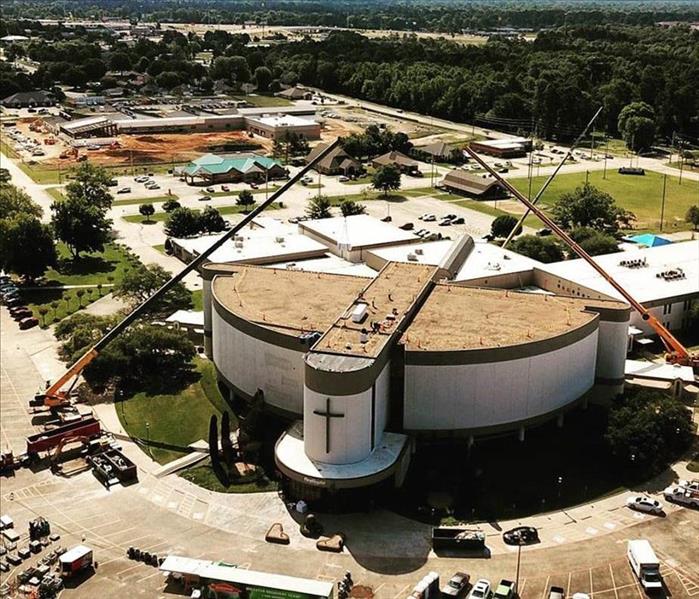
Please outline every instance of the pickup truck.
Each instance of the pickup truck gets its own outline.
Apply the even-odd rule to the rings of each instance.
[[[677,485],[671,485],[663,491],[664,496],[668,501],[689,507],[699,508],[699,493],[691,491],[688,488]]]
[[[513,581],[502,579],[498,585],[493,595],[493,599],[513,599],[517,596],[517,592],[516,585]]]

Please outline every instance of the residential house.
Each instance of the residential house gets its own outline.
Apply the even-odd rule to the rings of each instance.
[[[499,199],[507,195],[502,186],[496,181],[477,174],[469,173],[461,169],[453,169],[443,179],[440,186],[451,192],[465,195],[483,200]]]
[[[342,147],[337,146],[324,157],[324,158],[314,165],[314,169],[320,173],[326,175],[333,175],[356,176],[363,170],[361,163],[352,158]],[[306,158],[306,162],[310,162],[329,146],[326,144],[317,144],[311,151]]]
[[[396,151],[391,151],[372,160],[372,166],[375,168],[386,166],[393,166],[399,169],[403,173],[412,174],[419,171],[419,163],[415,160],[400,152]]]

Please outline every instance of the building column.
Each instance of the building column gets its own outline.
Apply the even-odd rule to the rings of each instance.
[[[563,428],[564,422],[564,414],[562,413],[560,413],[557,418],[557,419],[556,423],[558,428]]]
[[[519,428],[518,433],[518,439],[520,442],[524,442],[525,440],[525,426],[524,428],[523,426]]]

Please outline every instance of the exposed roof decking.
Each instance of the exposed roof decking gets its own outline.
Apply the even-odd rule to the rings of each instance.
[[[234,276],[218,276],[213,280],[212,291],[219,303],[235,315],[249,321],[292,336],[297,336],[300,332],[325,331],[354,297],[366,286],[370,279],[353,276],[268,268],[241,265],[231,268]]]
[[[463,287],[449,284],[437,284],[419,312],[402,337],[402,342],[408,351],[452,351],[477,350],[526,344],[558,336],[581,327],[595,318],[597,314],[585,310],[588,305],[624,310],[626,306],[620,302],[570,298],[531,293]]]
[[[389,263],[382,270],[351,303],[335,322],[330,325],[327,331],[312,348],[311,352],[358,356],[368,358],[377,358],[386,344],[400,327],[401,323],[429,284],[437,270],[436,266],[401,263]],[[367,304],[367,316],[362,322],[356,323],[352,321],[352,312],[358,304]],[[368,339],[365,343],[361,342],[362,329],[367,332]],[[377,326],[373,331],[372,323]]]

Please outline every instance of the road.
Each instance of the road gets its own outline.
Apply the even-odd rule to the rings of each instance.
[[[0,151],[0,166],[9,170],[14,185],[27,192],[30,196],[43,210],[42,221],[47,223],[50,219],[50,206],[54,201],[52,197],[47,193],[46,189],[53,186],[48,186],[36,183],[11,159],[5,154]]]

